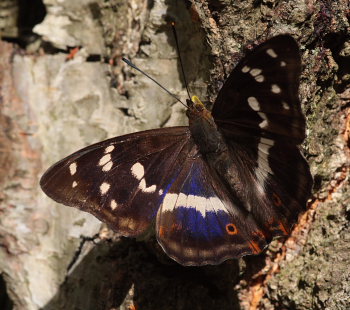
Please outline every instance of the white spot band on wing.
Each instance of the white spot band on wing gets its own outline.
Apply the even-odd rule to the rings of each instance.
[[[106,172],[111,170],[112,166],[113,166],[113,162],[111,161],[108,162],[108,163],[103,166],[102,171]]]
[[[247,101],[248,101],[249,106],[255,111],[259,111],[260,110],[260,106],[258,100],[254,97],[248,97]]]
[[[246,73],[250,71],[250,67],[246,66],[245,66],[240,70],[244,73]]]
[[[117,202],[113,199],[112,198],[110,205],[111,209],[114,210],[116,209],[118,205],[117,206]]]
[[[107,154],[108,153],[110,153],[114,150],[115,146],[113,145],[109,145],[111,146],[106,147],[105,151],[103,152]]]
[[[280,87],[276,84],[272,84],[271,87],[271,91],[276,94],[282,93],[281,92],[281,91]]]
[[[100,187],[100,191],[102,195],[106,194],[110,188],[110,184],[109,184],[105,182],[103,182]]]
[[[274,50],[270,48],[271,49],[267,49],[266,52],[269,56],[273,58],[277,58],[278,56]]]
[[[103,166],[111,160],[111,155],[109,154],[107,154],[103,156],[100,160],[98,164],[99,166]]]
[[[72,175],[74,175],[75,174],[77,170],[77,166],[76,162],[72,162],[74,163],[70,164],[69,168],[71,176]]]
[[[200,196],[194,195],[187,195],[181,192],[179,195],[172,193],[167,193],[163,201],[162,208],[162,212],[169,211],[174,211],[175,208],[182,207],[190,209],[194,209],[201,214],[204,219],[206,216],[206,212],[213,212],[222,211],[227,212],[225,206],[221,200],[217,197],[210,197],[208,198]]]
[[[142,164],[138,162],[134,164],[131,168],[131,172],[133,175],[137,180],[141,180],[144,176],[144,168]]]
[[[139,185],[139,189],[140,188],[142,192],[149,193],[154,193],[156,190],[156,185],[152,185],[148,187],[146,187],[146,182],[144,178],[140,181]]]

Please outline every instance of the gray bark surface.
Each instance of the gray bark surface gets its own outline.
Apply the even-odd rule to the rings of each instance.
[[[151,310],[211,309],[350,309],[350,193],[349,176],[350,114],[350,67],[349,4],[347,0],[304,1],[256,0],[237,1],[225,0],[149,0],[73,1],[45,0],[46,16],[18,46],[13,40],[23,32],[14,21],[25,13],[15,0],[0,4],[0,31],[4,40],[0,42],[0,275],[0,290],[6,287],[7,293],[0,292],[0,308],[21,310],[92,309]],[[307,138],[303,146],[304,153],[310,164],[315,183],[308,211],[304,214],[287,240],[275,240],[262,255],[224,262],[219,266],[197,267],[182,267],[165,256],[155,240],[143,241],[121,238],[89,214],[57,204],[43,194],[38,185],[40,176],[53,163],[84,146],[110,137],[147,129],[186,124],[184,108],[150,81],[123,63],[121,57],[129,58],[179,97],[187,98],[171,28],[166,20],[176,20],[181,53],[190,90],[210,105],[214,100],[227,75],[248,48],[280,33],[290,33],[300,44],[303,63],[300,91],[302,106],[307,118]],[[79,47],[74,55],[71,49]]]

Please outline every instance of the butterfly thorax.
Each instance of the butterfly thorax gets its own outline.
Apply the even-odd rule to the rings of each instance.
[[[211,114],[209,110],[207,110],[201,101],[194,95],[191,100],[187,100],[188,108],[186,113],[189,119],[189,126],[193,139],[198,147],[200,151],[203,155],[210,153],[221,153],[227,150],[226,144],[224,141],[224,139],[219,131]]]

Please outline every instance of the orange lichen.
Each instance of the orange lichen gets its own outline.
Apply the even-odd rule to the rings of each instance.
[[[66,60],[70,60],[74,59],[75,56],[78,52],[80,48],[78,47],[74,47],[76,48],[71,49],[69,53],[66,58]]]

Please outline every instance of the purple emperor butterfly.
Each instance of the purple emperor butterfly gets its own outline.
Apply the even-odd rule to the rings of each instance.
[[[117,137],[88,146],[53,165],[43,176],[40,183],[44,192],[55,201],[90,213],[124,236],[134,237],[142,235],[155,226],[157,241],[169,256],[182,265],[218,264],[228,259],[260,253],[274,237],[288,235],[299,214],[305,210],[312,186],[312,179],[308,165],[298,148],[305,138],[305,122],[298,97],[298,91],[301,62],[297,43],[290,35],[279,35],[258,46],[239,62],[221,89],[210,113],[196,96],[187,101],[189,126],[155,129]]]

